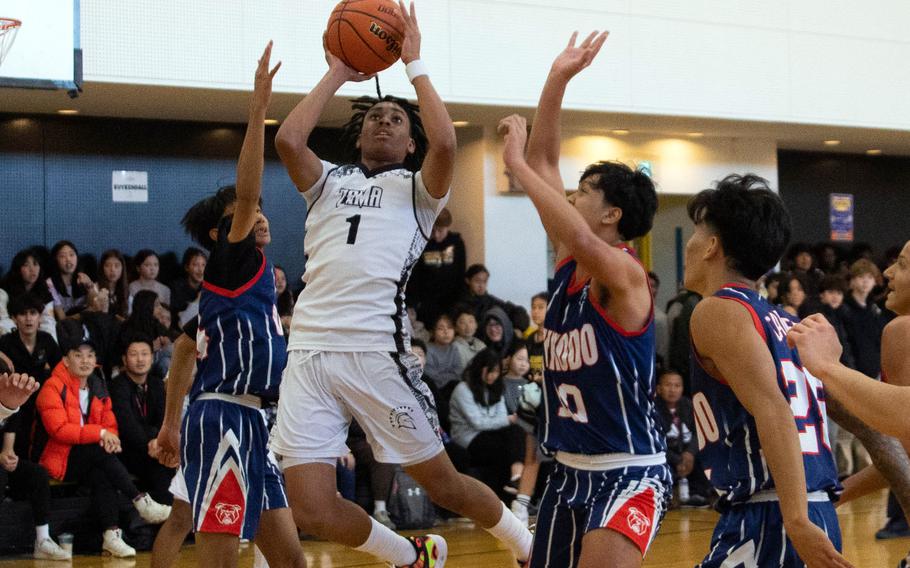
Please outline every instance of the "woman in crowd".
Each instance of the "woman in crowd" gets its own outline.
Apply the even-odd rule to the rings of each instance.
[[[293,314],[294,304],[294,296],[288,284],[287,274],[284,268],[279,265],[275,265],[275,275],[277,296],[277,300],[276,304],[285,334],[287,335],[289,331],[291,318]]]
[[[17,297],[29,292],[43,302],[45,307],[41,315],[40,330],[49,333],[56,341],[56,323],[53,308],[53,300],[47,286],[46,275],[42,274],[41,261],[43,256],[37,246],[19,251],[13,257],[9,271],[3,281],[1,288],[6,292],[9,298]],[[2,305],[6,308],[6,300]]]
[[[530,368],[528,347],[526,341],[515,339],[507,352],[504,367],[505,374],[503,379],[504,385],[504,396],[508,414],[516,413],[521,392],[521,388],[527,384]]]
[[[180,321],[188,321],[193,318],[188,313],[181,317],[181,312],[185,311],[198,301],[207,260],[205,252],[196,247],[188,247],[184,253],[182,263],[184,274],[173,282],[171,286],[171,298],[170,307],[171,319],[174,326],[180,327]],[[198,315],[198,303],[193,311]]]
[[[779,298],[784,310],[794,316],[798,316],[800,309],[807,300],[807,294],[808,283],[803,275],[799,274],[791,274],[782,281],[779,287]]]
[[[507,353],[515,337],[512,323],[504,310],[498,306],[494,306],[484,313],[478,335],[482,342],[488,347],[497,351],[502,355]]]
[[[130,297],[134,298],[139,291],[144,290],[148,290],[156,293],[161,302],[170,305],[171,303],[171,289],[157,280],[160,266],[158,255],[153,250],[147,249],[142,249],[135,254],[134,262],[139,274],[139,278],[130,283],[129,288]]]
[[[476,355],[464,372],[464,380],[455,387],[450,402],[451,435],[454,442],[468,452],[472,466],[489,471],[489,479],[482,480],[501,494],[511,481],[520,479],[523,467],[525,436],[524,432],[517,424],[517,416],[508,413],[503,395],[504,383],[502,378],[500,353],[491,349],[485,349]]]
[[[451,390],[450,384],[458,381],[465,367],[460,351],[453,343],[455,336],[455,328],[451,317],[447,313],[438,316],[433,328],[432,339],[427,348],[427,360],[424,372],[433,382],[436,388],[442,391]]]
[[[128,300],[129,296],[125,260],[121,252],[115,248],[104,251],[101,257],[97,277],[97,286],[99,290],[104,289],[108,290],[109,304],[108,313],[117,317],[122,321],[128,316]]]
[[[89,304],[89,293],[94,289],[94,283],[84,272],[78,272],[78,251],[73,243],[65,240],[60,240],[51,248],[51,263],[50,274],[46,281],[47,287],[53,299],[53,307],[55,316],[58,321],[79,313]]]

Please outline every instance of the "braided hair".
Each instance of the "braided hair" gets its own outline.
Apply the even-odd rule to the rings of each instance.
[[[415,143],[415,151],[405,158],[404,165],[410,171],[415,172],[420,169],[428,148],[428,142],[419,113],[419,106],[404,99],[388,95],[382,96],[377,87],[377,97],[363,96],[352,100],[352,107],[353,113],[349,121],[343,126],[340,140],[345,153],[345,159],[351,163],[360,160],[360,152],[357,146],[357,141],[362,131],[364,119],[371,108],[380,103],[389,102],[399,106],[406,114],[410,123],[410,135]]]

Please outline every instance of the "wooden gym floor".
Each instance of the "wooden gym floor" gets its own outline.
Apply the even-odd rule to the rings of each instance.
[[[847,559],[857,568],[894,568],[910,547],[910,538],[881,541],[874,540],[874,532],[883,525],[886,499],[886,493],[882,492],[844,506],[839,512]],[[645,568],[692,568],[706,553],[717,514],[709,510],[673,510],[666,516],[661,530],[644,564]],[[454,522],[437,527],[435,531],[446,537],[450,545],[449,568],[514,568],[515,564],[510,553],[485,532],[469,524]],[[383,568],[383,564],[375,562],[372,557],[329,543],[304,540],[303,544],[310,568]],[[140,553],[135,560],[110,559],[99,556],[77,556],[71,565],[77,568],[93,567],[116,568],[143,568],[149,566],[150,557],[148,553]],[[0,560],[0,568],[24,567],[57,568],[70,565],[62,562],[38,561],[27,558]],[[181,555],[179,567],[196,566],[196,553],[193,546],[186,546]],[[239,567],[252,566],[252,547],[242,547]]]

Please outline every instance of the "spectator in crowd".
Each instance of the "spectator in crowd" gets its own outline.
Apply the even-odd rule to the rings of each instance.
[[[156,502],[170,505],[173,500],[168,488],[176,470],[161,465],[158,460],[157,436],[164,416],[165,400],[165,388],[161,375],[152,372],[153,350],[151,339],[142,336],[130,339],[122,356],[123,370],[111,383],[110,393],[113,410],[121,438],[123,451],[119,456],[129,473],[139,479],[139,486],[147,491]]]
[[[495,350],[503,355],[508,351],[512,343],[515,339],[512,323],[503,309],[497,306],[492,306],[483,316],[481,320],[481,326],[479,330],[479,337],[486,346]]]
[[[79,338],[88,338],[95,344],[97,362],[102,367],[103,376],[107,378],[111,377],[113,368],[120,364],[121,342],[119,334],[121,327],[120,318],[110,313],[109,297],[107,288],[101,288],[91,295],[90,303],[86,309],[81,312],[78,319],[69,318],[58,323],[58,335],[60,344],[65,344]]]
[[[450,313],[459,293],[466,266],[466,254],[464,242],[459,234],[450,230],[453,220],[451,212],[445,207],[440,213],[433,227],[431,237],[414,268],[408,285],[407,296],[416,306],[419,320],[432,323],[441,313]]]
[[[464,370],[466,362],[462,357],[462,353],[453,343],[455,336],[455,329],[451,316],[444,313],[438,316],[433,328],[432,341],[427,345],[425,373],[439,391],[451,390],[450,384],[458,381]]]
[[[527,344],[524,340],[516,339],[509,348],[503,367],[505,371],[503,379],[504,387],[503,396],[505,400],[508,415],[516,414],[522,387],[528,384],[528,376],[530,367]]]
[[[657,274],[650,270],[648,274],[652,299],[652,303],[654,315],[655,331],[655,348],[657,360],[660,366],[665,365],[668,357],[669,341],[669,335],[668,318],[666,312],[658,306],[656,302],[660,287],[660,280]]]
[[[874,263],[865,259],[859,259],[850,266],[849,293],[845,299],[844,323],[857,370],[869,377],[878,377],[880,372],[881,337],[885,322],[880,308],[868,299],[880,276],[880,272]]]
[[[292,292],[288,284],[287,274],[283,267],[279,265],[275,265],[275,275],[277,298],[276,304],[285,334],[289,333],[291,318],[293,314],[294,304],[295,300]]]
[[[444,442],[450,430],[449,413],[449,404],[452,391],[458,383],[450,383],[445,391],[441,391],[436,387],[434,383],[425,373],[428,348],[427,343],[417,338],[412,338],[411,343],[411,350],[418,358],[422,375],[421,379],[428,387],[436,404],[437,413],[441,428],[445,434]]]
[[[805,293],[810,296],[814,296],[817,292],[818,283],[825,274],[816,267],[816,261],[811,248],[807,243],[794,243],[790,248],[786,256],[790,272],[803,277],[803,284],[805,288]]]
[[[455,331],[456,335],[453,343],[460,352],[465,365],[479,352],[485,348],[484,343],[475,336],[478,326],[476,318],[471,308],[463,304],[458,304],[455,308]]]
[[[48,438],[38,461],[54,479],[77,482],[90,488],[93,508],[103,529],[102,550],[116,557],[133,557],[137,552],[123,541],[121,531],[118,526],[118,491],[130,499],[142,518],[150,523],[163,523],[170,512],[170,507],[157,503],[147,494],[139,492],[122,463],[113,455],[122,451],[116,421],[104,381],[94,371],[96,362],[94,345],[86,340],[78,340],[64,349],[64,357],[38,393],[37,409]]]
[[[541,381],[543,377],[544,361],[544,341],[545,333],[544,322],[547,306],[549,302],[549,296],[547,292],[541,292],[532,296],[531,305],[531,312],[532,326],[525,334],[525,338],[527,342],[530,369],[529,372],[529,379],[536,382]]]
[[[816,311],[811,312],[823,314],[836,330],[843,349],[841,360],[843,364],[851,368],[855,368],[855,364],[846,327],[844,322],[846,309],[844,305],[844,300],[847,289],[847,284],[843,277],[836,275],[826,275],[819,283],[819,298]],[[802,318],[806,317],[812,313],[806,313]]]
[[[416,308],[409,304],[406,309],[408,317],[407,324],[410,326],[411,336],[424,342],[429,342],[431,337],[430,331],[426,329],[425,324],[418,319]]]
[[[684,394],[691,396],[691,384],[689,375],[691,347],[689,332],[692,313],[696,305],[701,299],[701,295],[683,288],[667,305],[668,324],[670,331],[670,342],[667,366],[677,370],[683,378]]]
[[[524,330],[528,327],[530,322],[526,309],[489,294],[487,289],[490,273],[483,264],[472,264],[466,271],[464,277],[466,288],[459,302],[470,305],[478,322],[482,322],[485,315],[492,307],[498,307],[504,311],[512,325],[512,329]]]
[[[707,506],[710,486],[697,462],[698,445],[692,401],[683,394],[683,382],[681,374],[673,370],[666,370],[659,376],[655,401],[662,430],[665,434],[667,446],[667,461],[674,475],[679,503],[684,505],[699,506]]]
[[[42,255],[38,248],[30,248],[17,252],[12,261],[10,269],[3,281],[2,288],[8,295],[8,299],[29,292],[46,304],[41,316],[40,330],[50,334],[56,341],[56,322],[53,309],[53,300],[47,286],[47,276],[42,274],[41,263]],[[12,329],[12,321],[7,324],[6,332]]]
[[[152,366],[163,375],[167,369],[170,358],[169,350],[172,345],[168,329],[159,320],[155,312],[161,310],[161,305],[156,292],[141,289],[133,298],[132,312],[121,328],[121,334],[124,339],[140,336],[152,338],[155,360]],[[125,352],[126,344],[120,343],[121,352]]]
[[[806,302],[808,295],[808,282],[804,275],[796,273],[792,273],[783,280],[780,287],[780,301],[785,311],[794,316],[798,316],[801,306]]]
[[[772,273],[766,277],[765,281],[766,299],[770,304],[781,305],[781,294],[783,290],[782,284],[786,277],[785,273]]]
[[[142,249],[135,254],[134,262],[138,271],[138,278],[130,283],[128,290],[131,298],[135,298],[138,292],[144,290],[155,292],[161,302],[170,305],[171,303],[171,289],[157,280],[160,268],[158,255],[152,250],[148,249]]]
[[[0,338],[0,351],[8,357],[17,372],[33,377],[39,384],[43,384],[50,375],[52,369],[58,364],[62,357],[58,345],[50,335],[38,329],[40,318],[45,305],[41,300],[30,294],[26,293],[10,300],[9,307],[16,326],[14,330]],[[30,445],[35,417],[35,397],[28,399],[6,425],[4,432],[15,437],[14,453],[25,458],[32,458]]]
[[[0,504],[5,500],[7,484],[9,484],[12,498],[30,500],[36,536],[32,554],[35,559],[56,560],[68,560],[72,557],[71,553],[61,548],[50,536],[48,519],[50,504],[49,478],[45,469],[27,458],[27,454],[20,453],[15,449],[19,441],[16,428],[0,420],[3,436],[0,452]],[[4,359],[0,359],[0,377],[8,380],[11,370]],[[24,372],[19,376],[27,376]]]
[[[51,267],[49,276],[46,281],[47,287],[53,299],[54,314],[58,321],[79,313],[88,305],[88,292],[94,288],[94,284],[86,274],[78,271],[78,252],[74,244],[65,240],[60,240],[51,248]]]
[[[170,307],[171,319],[175,326],[180,327],[179,322],[184,319],[180,314],[186,310],[192,303],[197,302],[200,293],[207,261],[207,256],[204,251],[199,248],[190,246],[185,250],[182,260],[183,275],[172,282],[171,289]],[[198,302],[195,311],[198,315]],[[193,316],[185,318],[188,322]]]
[[[450,417],[452,440],[460,447],[466,449],[472,465],[490,471],[490,478],[481,480],[501,494],[505,491],[506,486],[519,480],[523,469],[525,433],[517,424],[517,416],[508,413],[503,395],[504,385],[501,373],[501,356],[499,352],[488,348],[477,354],[465,370],[463,379],[453,391],[450,403]]]
[[[116,249],[110,249],[102,252],[97,277],[97,290],[107,290],[109,305],[108,313],[117,317],[122,321],[128,316],[129,306],[129,295],[126,268],[126,262],[121,252]]]
[[[839,274],[845,270],[841,256],[841,252],[834,244],[823,242],[817,244],[815,248],[815,256],[818,262],[818,268],[824,273],[828,275],[834,275]]]

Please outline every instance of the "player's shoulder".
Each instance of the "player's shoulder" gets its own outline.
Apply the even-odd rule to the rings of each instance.
[[[753,311],[751,304],[733,301],[729,297],[716,295],[702,299],[693,309],[691,322],[692,332],[722,338],[741,329],[744,325],[753,326]]]
[[[910,340],[910,315],[899,316],[894,319],[885,326],[884,333],[890,336],[895,336],[899,338]]]

